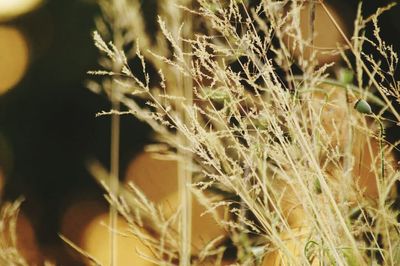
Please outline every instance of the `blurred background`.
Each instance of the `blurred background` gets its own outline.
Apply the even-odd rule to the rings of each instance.
[[[84,83],[89,77],[85,72],[98,68],[97,60],[98,56],[90,35],[94,28],[94,18],[100,14],[95,1],[83,0],[2,0],[0,4],[0,194],[3,201],[11,201],[23,196],[24,200],[17,229],[20,246],[31,265],[42,265],[44,259],[63,265],[84,265],[79,256],[64,244],[58,236],[59,231],[75,239],[80,238],[82,229],[95,214],[104,213],[108,206],[103,199],[103,192],[88,172],[86,164],[89,159],[96,159],[108,168],[109,162],[110,130],[110,116],[94,117],[97,112],[111,109],[106,96],[95,94],[84,87]],[[149,129],[131,116],[121,116],[121,146],[120,164],[122,176],[126,173],[130,162],[140,154],[144,145],[151,140]],[[336,43],[344,42],[322,10],[317,10],[316,31],[320,33],[315,42],[317,46],[334,47]],[[398,21],[400,10],[398,6],[381,17],[383,39],[394,45],[396,52],[400,47],[400,25]],[[358,1],[326,1],[347,33],[351,34]],[[154,25],[157,1],[141,0],[149,25]],[[371,13],[389,1],[364,1],[365,14]],[[142,163],[129,171],[139,171],[149,162],[142,158]],[[396,139],[399,132],[389,131],[389,138]],[[339,58],[320,58],[322,60],[339,60]]]
[[[101,201],[103,193],[87,170],[86,165],[88,159],[97,159],[105,166],[109,165],[110,118],[106,116],[95,118],[97,112],[110,109],[110,105],[105,96],[94,94],[84,87],[84,81],[89,78],[86,71],[98,68],[97,53],[92,41],[91,33],[94,29],[94,17],[99,14],[95,1],[65,0],[50,1],[32,0],[10,1],[0,1],[0,159],[2,200],[13,200],[21,196],[25,198],[20,215],[31,228],[26,229],[22,237],[28,238],[20,243],[36,242],[38,251],[52,261],[65,265],[72,265],[70,255],[65,253],[64,245],[57,235],[61,230],[63,213],[77,201]],[[131,116],[123,116],[122,120],[121,141],[121,161],[122,165],[141,149],[147,138],[147,129]],[[31,261],[40,260],[36,254],[29,254]],[[79,217],[72,217],[71,222],[81,219]],[[28,239],[34,234],[36,240]]]

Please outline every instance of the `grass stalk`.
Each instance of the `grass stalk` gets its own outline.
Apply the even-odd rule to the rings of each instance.
[[[316,3],[311,4],[309,12],[311,39],[304,40],[299,31],[299,19],[303,4],[295,1],[285,7],[267,0],[252,11],[245,0],[224,2],[199,0],[200,9],[193,10],[192,0],[185,0],[183,6],[161,4],[159,20],[161,31],[156,43],[142,54],[138,46],[136,55],[141,61],[145,81],[131,71],[123,52],[97,38],[97,46],[114,62],[122,58],[122,71],[98,72],[110,76],[122,85],[121,102],[141,98],[146,100],[146,107],[133,106],[132,112],[140,119],[149,123],[161,137],[160,139],[178,153],[178,174],[179,214],[175,218],[179,224],[174,238],[163,238],[159,253],[156,239],[152,245],[159,260],[166,260],[166,255],[181,266],[203,263],[192,243],[192,190],[197,189],[206,192],[222,192],[211,199],[213,206],[228,206],[227,210],[238,217],[223,223],[233,239],[247,239],[234,243],[243,253],[238,262],[244,264],[261,255],[251,254],[251,250],[263,246],[270,250],[275,249],[293,263],[304,264],[313,256],[321,263],[334,262],[339,265],[347,265],[349,253],[361,265],[377,259],[376,254],[368,255],[363,250],[364,241],[358,237],[363,231],[370,232],[383,228],[373,228],[367,221],[369,216],[378,220],[380,211],[390,217],[386,202],[381,201],[378,209],[373,202],[386,198],[382,191],[389,191],[392,169],[383,165],[391,160],[384,152],[384,129],[379,117],[375,117],[380,126],[379,146],[380,154],[376,152],[373,165],[361,168],[369,174],[372,167],[378,175],[361,174],[362,183],[376,177],[378,195],[369,198],[368,191],[358,191],[353,163],[366,161],[362,152],[354,149],[355,142],[363,146],[373,138],[366,121],[349,109],[349,103],[358,97],[373,101],[383,108],[387,105],[393,111],[386,97],[381,101],[368,91],[359,79],[358,87],[337,81],[328,70],[333,64],[318,68],[318,49],[314,47],[314,36],[314,24],[317,20]],[[384,89],[365,65],[361,49],[356,42],[350,43],[322,1],[318,1],[356,56],[358,77],[365,71],[371,78],[371,85],[377,86],[381,93]],[[302,50],[311,42],[312,56],[292,58],[293,49],[285,44],[288,35],[294,39],[294,46]],[[162,82],[157,86],[149,82],[152,74],[148,74],[145,65],[156,60]],[[395,261],[395,256],[387,257],[377,240],[377,234],[372,234],[373,239],[366,248],[377,250],[384,261]],[[290,248],[291,243],[301,244],[312,243],[302,255]],[[281,76],[275,70],[275,62],[285,71],[290,91],[286,90]],[[305,74],[301,76],[291,74],[291,64],[294,59]],[[389,220],[385,221],[385,237],[391,242],[393,224]],[[363,114],[373,115],[368,107],[361,105],[356,109]],[[362,216],[353,218],[353,211],[360,206]],[[368,132],[367,139],[357,139],[359,132]],[[332,93],[321,99],[328,85]],[[156,213],[151,211],[150,218],[159,221]],[[279,46],[271,43],[272,38],[279,39]],[[172,232],[166,223],[162,232]],[[118,176],[118,170],[112,168],[112,176]],[[139,40],[138,32],[129,32]],[[294,217],[300,217],[306,221],[294,221]],[[343,244],[351,251],[342,252]],[[118,140],[114,135],[112,148]],[[134,37],[125,43],[135,42]],[[299,232],[298,225],[305,226]],[[313,187],[317,180],[319,188]]]
[[[192,195],[191,191],[192,181],[192,155],[185,149],[179,147],[178,152],[180,159],[178,163],[178,178],[181,209],[181,221],[180,230],[181,249],[180,266],[186,266],[191,265],[191,246],[192,224]],[[184,99],[184,104],[179,107],[181,119],[185,125],[190,124],[190,119],[184,106],[191,106],[193,101],[192,91],[193,93],[193,83],[191,77],[186,77],[183,73],[179,73],[180,92]],[[186,13],[183,16],[183,36],[180,38],[191,38],[192,26],[192,20],[190,14]],[[179,43],[182,51],[186,54],[185,58],[185,64],[190,65],[191,59],[191,45],[181,39]],[[190,143],[185,135],[179,132],[179,141],[182,147],[189,147]],[[189,0],[189,6],[191,1]]]
[[[118,190],[119,182],[118,178],[119,174],[119,163],[120,123],[120,118],[119,114],[115,113],[111,115],[111,136],[110,159],[110,163],[111,167],[110,172],[111,176],[109,185],[111,194],[117,196],[118,194]],[[118,212],[116,207],[114,204],[110,204],[109,215],[109,220],[110,228],[109,232],[110,246],[110,266],[117,266],[117,244],[116,233],[118,229],[117,226],[117,218]],[[119,107],[120,105],[115,96],[115,92],[112,91],[112,103],[113,109],[119,111]]]
[[[362,69],[363,69],[368,76],[372,84],[376,87],[389,109],[396,118],[399,122],[400,120],[400,115],[394,107],[386,94],[383,90],[381,86],[377,81],[375,77],[369,69],[361,58],[361,54],[356,52],[355,48],[347,37],[334,18],[331,13],[323,2],[324,1],[320,0],[319,1],[325,12],[326,12],[330,19],[334,24],[337,29],[356,58],[361,64]]]

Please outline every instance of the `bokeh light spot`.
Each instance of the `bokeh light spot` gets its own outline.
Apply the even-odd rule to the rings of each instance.
[[[29,59],[29,53],[28,46],[26,40],[23,35],[20,31],[12,27],[4,26],[0,26],[0,95],[12,88],[21,80],[24,75],[26,71]]]
[[[39,6],[42,2],[42,0],[0,0],[0,21],[6,21],[24,14],[33,10]]]
[[[305,58],[309,58],[313,50],[316,54],[316,57],[320,65],[340,60],[340,55],[337,51],[338,47],[342,47],[345,45],[345,41],[327,13],[320,4],[315,4],[314,39],[313,47],[306,45],[303,54]],[[302,34],[302,38],[305,40],[311,39],[310,5],[305,3],[300,13],[300,29]],[[334,8],[329,6],[325,3],[326,6],[336,22],[346,35],[347,32],[347,28],[340,15]],[[297,57],[301,56],[299,49],[295,49],[293,54]],[[288,38],[290,44],[294,41],[290,38]]]

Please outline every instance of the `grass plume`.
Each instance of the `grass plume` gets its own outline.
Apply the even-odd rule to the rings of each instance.
[[[184,185],[184,194],[202,198],[210,212],[221,206],[227,207],[228,215],[218,223],[228,232],[223,238],[230,240],[236,249],[235,264],[240,265],[269,265],[274,262],[291,265],[360,265],[378,263],[393,265],[400,264],[398,250],[400,243],[397,213],[391,206],[395,198],[394,185],[399,177],[393,157],[394,145],[385,141],[383,124],[376,123],[373,117],[385,123],[400,123],[400,115],[389,99],[399,100],[398,87],[395,71],[398,60],[397,53],[380,36],[378,17],[394,5],[383,7],[370,17],[363,18],[361,4],[358,10],[353,37],[348,39],[322,0],[313,4],[322,6],[345,40],[347,46],[337,47],[332,53],[341,53],[356,80],[343,80],[334,75],[335,63],[319,64],[318,54],[324,52],[314,46],[313,38],[305,40],[300,29],[300,12],[307,6],[305,1],[262,1],[251,8],[247,0],[212,1],[198,0],[189,7],[186,1],[158,1],[158,29],[152,38],[146,33],[144,20],[137,1],[101,1],[103,20],[97,20],[99,33],[95,31],[94,40],[102,55],[100,62],[103,69],[89,73],[105,77],[100,82],[90,82],[91,89],[102,88],[105,93],[115,92],[117,101],[130,113],[151,126],[158,142],[164,144],[190,174]],[[205,247],[193,247],[184,231],[190,230],[188,215],[188,202],[181,202],[182,209],[168,218],[133,185],[129,188],[110,196],[110,201],[132,226],[134,233],[153,249],[154,261],[164,265],[203,265],[207,261],[218,265],[224,255],[223,241],[213,241]],[[374,116],[366,115],[353,108],[358,99],[377,104]],[[363,51],[365,43],[371,44],[385,60],[385,65]],[[366,25],[373,23],[374,39],[365,38]],[[396,120],[390,121],[381,115],[388,111]],[[177,231],[171,224],[180,217],[181,224]],[[130,60],[138,60],[137,69],[131,69]],[[350,63],[348,52],[354,57],[354,64]],[[369,82],[365,83],[363,76],[368,76]],[[151,222],[144,226],[143,219]],[[189,23],[192,34],[187,33]],[[190,200],[182,195],[182,201]],[[312,46],[311,53],[305,51]]]

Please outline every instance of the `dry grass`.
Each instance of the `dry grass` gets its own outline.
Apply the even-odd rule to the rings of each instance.
[[[4,203],[0,211],[0,265],[20,266],[24,266],[29,265],[18,250],[16,230],[18,214],[19,210],[22,200],[18,200],[13,203]]]
[[[120,187],[116,195],[115,189],[108,189],[110,176],[100,165],[92,164],[93,173],[109,192],[108,199],[129,224],[132,233],[151,250],[152,256],[146,258],[158,265],[221,265],[227,247],[221,239],[230,239],[237,250],[233,264],[240,265],[353,265],[400,265],[398,213],[391,207],[395,198],[394,184],[399,177],[392,152],[396,146],[384,140],[384,125],[400,123],[400,115],[389,99],[400,99],[395,72],[398,61],[397,54],[379,35],[378,17],[393,5],[377,10],[376,14],[364,19],[360,5],[352,38],[346,40],[346,45],[329,51],[313,49],[313,38],[304,39],[300,29],[300,11],[305,8],[313,8],[302,1],[264,1],[250,9],[246,0],[158,1],[160,30],[150,36],[147,32],[138,1],[100,1],[103,17],[97,20],[98,32],[93,33],[95,44],[102,53],[101,70],[89,72],[103,77],[100,82],[92,80],[88,84],[89,88],[99,93],[104,92],[125,109],[102,112],[98,115],[131,114],[150,125],[158,142],[168,146],[161,152],[177,159],[181,166],[181,206],[176,214],[169,216],[133,184],[129,187]],[[228,215],[217,221],[228,233],[201,247],[194,247],[190,240],[191,194],[218,218],[217,208],[226,208]],[[334,63],[319,65],[317,55],[321,53],[341,54],[350,70],[337,76],[331,75],[337,68]],[[366,44],[372,45],[385,61],[375,58],[362,51]],[[374,113],[369,113],[368,106],[353,108],[359,99],[374,105]],[[368,23],[374,26],[374,40],[367,39],[364,32]],[[141,69],[130,69],[129,60],[140,60]],[[386,111],[395,117],[395,121],[386,120],[382,115]],[[331,18],[323,2],[319,1],[314,5],[321,5]],[[156,69],[158,73],[149,73],[150,66]],[[299,69],[300,75],[294,74],[294,69]],[[347,56],[354,58],[354,65]],[[354,81],[349,77],[354,72]]]
[[[188,8],[188,1],[159,1],[159,29],[153,43],[146,33],[138,5],[120,0],[112,6],[102,3],[105,20],[99,20],[99,32],[94,34],[95,44],[104,55],[101,60],[104,70],[89,73],[105,76],[101,84],[91,81],[90,88],[118,94],[118,101],[131,113],[152,127],[159,142],[168,145],[169,152],[185,163],[189,154],[193,163],[186,168],[192,175],[190,186],[181,186],[182,191],[189,189],[202,198],[209,211],[224,205],[229,211],[228,218],[219,222],[237,249],[236,261],[237,265],[359,265],[381,263],[388,265],[399,265],[399,231],[396,212],[391,206],[395,197],[394,184],[399,179],[392,153],[394,146],[384,140],[384,126],[390,122],[381,117],[384,111],[390,112],[398,124],[400,115],[388,98],[398,98],[398,83],[394,75],[398,59],[395,51],[379,37],[378,17],[393,5],[377,10],[375,15],[363,19],[360,5],[352,38],[348,39],[336,23],[337,29],[346,39],[346,45],[327,52],[341,55],[351,70],[332,77],[333,70],[338,69],[334,63],[318,65],[318,48],[311,49],[314,38],[304,39],[300,29],[300,11],[305,8],[314,8],[301,1],[262,1],[257,7],[249,8],[247,1],[198,1]],[[158,264],[188,265],[187,252],[191,249],[191,263],[199,265],[218,257],[225,250],[218,240],[198,254],[181,232],[191,228],[183,219],[178,233],[170,228],[170,221],[132,185],[128,193],[131,203],[116,198],[111,201],[121,212],[152,249]],[[385,61],[381,61],[363,52],[364,43],[372,44]],[[374,40],[365,38],[365,28],[371,22],[374,28]],[[131,70],[128,61],[135,58],[141,61],[141,69]],[[370,113],[367,106],[354,108],[358,99],[363,99],[363,105],[375,104],[374,113]],[[189,205],[184,200],[180,213],[169,219],[178,219]],[[148,64],[159,70],[157,75],[147,72]],[[143,217],[151,221],[151,227],[141,226]],[[329,11],[322,2],[317,2],[331,18]],[[185,17],[192,20],[188,33]],[[145,106],[138,105],[137,100],[145,100]],[[294,68],[300,69],[300,75],[294,75]],[[350,63],[349,56],[355,58],[355,64]],[[363,76],[369,76],[368,82],[364,83]],[[349,73],[355,73],[354,83]],[[130,45],[131,49],[121,51]]]

